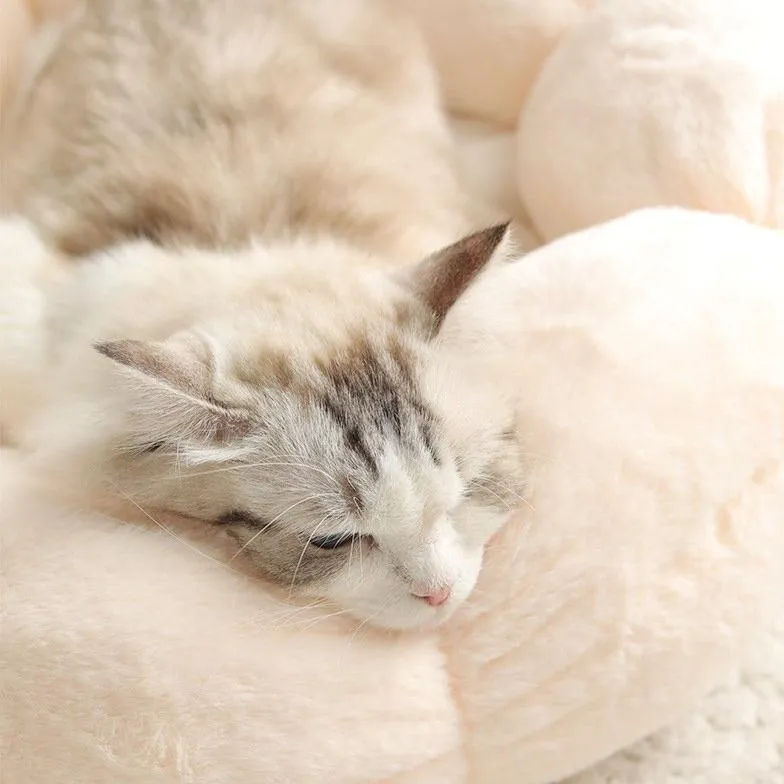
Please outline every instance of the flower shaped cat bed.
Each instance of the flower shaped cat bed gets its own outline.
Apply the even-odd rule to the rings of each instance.
[[[784,597],[784,364],[784,237],[730,217],[662,209],[642,212],[569,236],[488,274],[449,317],[442,344],[455,367],[516,400],[517,424],[530,465],[530,503],[516,511],[491,547],[477,592],[453,622],[436,634],[394,636],[293,610],[254,584],[204,558],[162,531],[52,504],[28,485],[31,479],[13,452],[3,455],[0,524],[0,761],[11,784],[74,782],[305,782],[542,783],[564,778],[678,718],[740,662],[772,624]],[[464,141],[466,171],[493,211],[527,213],[535,232],[547,240],[647,205],[667,203],[736,214],[756,223],[780,227],[784,149],[781,73],[769,33],[779,29],[776,4],[705,0],[495,0],[433,1],[413,6],[431,40],[451,108],[491,124]],[[773,750],[757,762],[761,781],[773,784],[782,767]],[[631,772],[623,784],[651,784]],[[580,782],[610,780],[590,771]]]

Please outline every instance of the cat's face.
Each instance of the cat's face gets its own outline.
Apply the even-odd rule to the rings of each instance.
[[[434,625],[445,619],[470,594],[479,573],[484,545],[500,524],[517,493],[514,448],[498,423],[475,420],[470,433],[456,426],[443,401],[471,380],[449,378],[447,368],[437,369],[432,338],[442,307],[454,301],[454,295],[441,291],[441,305],[432,297],[402,295],[398,304],[370,321],[354,320],[354,328],[330,335],[325,328],[313,329],[306,316],[291,325],[288,351],[265,338],[273,326],[251,328],[246,320],[228,317],[159,344],[124,340],[101,344],[98,350],[121,364],[135,382],[136,402],[131,408],[122,471],[149,502],[223,526],[237,544],[237,556],[248,560],[263,577],[299,600],[328,600],[347,613],[378,626],[401,629]],[[351,322],[351,303],[346,303],[342,321]],[[496,246],[475,246],[488,255]]]

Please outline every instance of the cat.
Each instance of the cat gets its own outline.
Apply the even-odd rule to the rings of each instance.
[[[440,359],[438,333],[452,306],[488,267],[510,258],[508,225],[467,234],[471,222],[455,172],[435,77],[415,30],[388,2],[304,0],[86,0],[67,23],[59,42],[29,76],[30,88],[10,119],[6,204],[26,215],[58,252],[87,258],[49,292],[47,401],[22,439],[42,471],[59,472],[64,483],[219,525],[261,576],[298,598],[329,600],[361,621],[396,630],[442,623],[468,597],[478,577],[484,548],[524,486],[511,411],[469,378],[457,378]]]
[[[22,93],[7,112],[0,208],[25,214],[50,244],[71,255],[88,254],[131,236],[223,248],[243,246],[253,237],[288,238],[291,234],[342,237],[393,264],[410,261],[457,238],[469,228],[466,202],[455,172],[454,149],[439,101],[438,82],[413,22],[390,0],[84,0],[64,22],[56,44],[50,30],[31,51]]]
[[[36,475],[55,474],[64,485],[80,488],[89,498],[124,498],[155,515],[156,510],[178,513],[213,524],[228,533],[259,575],[297,600],[326,599],[361,620],[393,630],[434,626],[446,620],[471,592],[479,575],[484,547],[523,494],[525,482],[510,408],[495,394],[484,394],[475,379],[455,377],[440,357],[438,327],[454,299],[471,279],[470,265],[502,263],[506,256],[503,226],[467,238],[395,276],[371,267],[355,268],[342,247],[324,248],[313,258],[311,245],[256,246],[236,253],[229,264],[223,252],[193,249],[165,250],[145,240],[117,246],[80,267],[52,292],[48,327],[58,338],[48,377],[49,399],[24,433],[23,446],[33,453]],[[455,289],[455,270],[465,272]]]

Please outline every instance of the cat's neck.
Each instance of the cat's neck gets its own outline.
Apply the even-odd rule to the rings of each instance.
[[[237,200],[226,200],[214,221],[205,214],[211,210],[188,209],[176,221],[162,222],[162,233],[152,238],[164,246],[195,245],[208,250],[240,249],[255,244],[278,246],[300,246],[314,248],[329,246],[344,249],[347,257],[361,258],[365,264],[392,269],[411,264],[454,242],[475,228],[460,204],[434,204],[414,215],[402,205],[389,206],[385,212],[362,217],[356,209],[352,221],[335,215],[314,211],[306,216],[294,219],[287,215],[269,215],[261,217],[247,213]],[[342,208],[349,212],[355,207],[350,202]]]

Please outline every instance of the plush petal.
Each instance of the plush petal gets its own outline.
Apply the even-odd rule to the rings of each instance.
[[[519,131],[518,181],[523,200],[540,235],[547,240],[647,206],[674,205],[733,214],[766,225],[784,227],[784,52],[780,40],[784,24],[784,5],[766,0],[608,0],[569,33],[545,66],[522,112]]]

